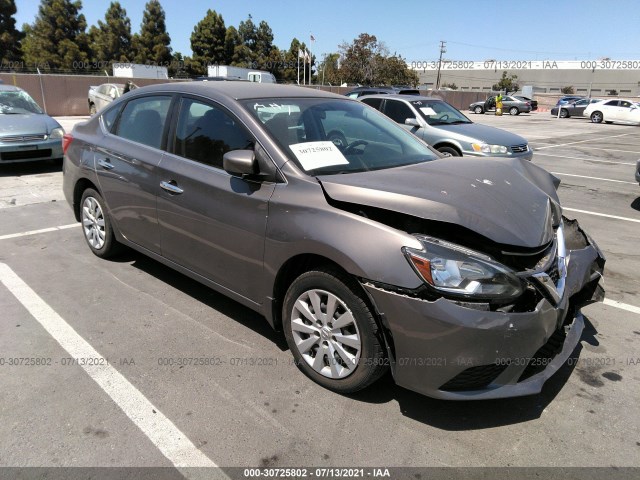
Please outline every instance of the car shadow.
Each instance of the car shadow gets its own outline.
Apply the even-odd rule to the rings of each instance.
[[[166,266],[161,263],[131,249],[127,249],[111,261],[126,263],[131,262],[132,266],[160,280],[174,288],[190,296],[195,300],[219,312],[271,341],[282,351],[289,350],[284,336],[273,330],[265,318],[259,314],[237,302],[190,278]]]
[[[60,158],[55,160],[42,160],[19,163],[0,164],[0,177],[8,177],[10,176],[15,177],[38,174],[60,172],[62,169],[62,161]]]
[[[345,396],[358,402],[376,404],[397,402],[402,415],[433,427],[449,431],[481,430],[531,421],[539,418],[545,409],[561,391],[571,376],[577,364],[583,347],[579,342],[569,359],[545,384],[540,394],[529,396],[492,400],[470,401],[450,401],[434,399],[397,386],[389,372],[373,385],[362,391]],[[235,301],[184,275],[138,252],[128,249],[112,261],[121,262],[129,262],[133,266],[190,296],[195,300],[225,315],[269,340],[282,351],[289,350],[282,333],[274,331],[261,315]],[[585,326],[580,340],[596,347],[599,343],[596,337],[597,330],[585,315]]]
[[[631,208],[632,208],[637,211],[640,211],[640,197],[638,197],[630,204]]]

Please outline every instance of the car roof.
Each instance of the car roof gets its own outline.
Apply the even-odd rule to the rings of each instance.
[[[222,96],[238,100],[277,97],[302,98],[337,98],[345,100],[344,96],[309,88],[293,85],[266,84],[253,82],[183,82],[156,84],[135,89],[136,95],[157,92],[173,92],[191,94]]]
[[[369,98],[397,99],[406,101],[410,102],[423,100],[428,101],[437,101],[446,102],[439,98],[435,97],[431,97],[419,95],[413,95],[391,94],[386,94],[384,95],[366,95],[361,97],[360,96],[358,100]]]
[[[0,84],[0,91],[21,91],[24,90],[16,86],[3,84]]]

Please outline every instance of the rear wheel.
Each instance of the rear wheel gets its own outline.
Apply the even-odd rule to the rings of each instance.
[[[116,241],[111,224],[111,221],[106,211],[103,199],[95,190],[88,188],[83,193],[80,205],[82,227],[85,239],[91,251],[97,256],[103,258],[107,258],[116,254],[120,249],[121,245]]]
[[[518,108],[516,107],[511,107],[509,111],[510,115],[514,116],[519,114],[520,113]]]
[[[590,118],[593,123],[601,123],[603,120],[603,115],[600,111],[596,111],[591,114]]]
[[[287,342],[299,369],[312,380],[328,389],[342,393],[356,392],[371,384],[385,372],[388,366],[378,326],[355,280],[334,268],[319,268],[299,276],[288,289],[283,306],[283,326]]]
[[[563,118],[568,118],[570,117],[569,113],[567,109],[561,109],[560,112],[560,117]]]
[[[483,108],[481,106],[478,106],[474,107],[474,113],[478,114],[482,114],[483,112]]]

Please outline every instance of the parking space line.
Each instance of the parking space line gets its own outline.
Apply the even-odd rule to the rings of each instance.
[[[628,165],[633,166],[637,165],[635,163],[625,162],[621,162],[604,160],[592,159],[590,158],[576,157],[564,155],[556,155],[544,153],[538,153],[536,149],[534,149],[534,156],[543,156],[559,158],[572,159],[585,161],[590,162],[604,163],[611,164]]]
[[[80,223],[73,223],[75,224],[70,224],[54,227],[47,228],[36,230],[22,232],[11,234],[1,235],[0,240],[4,240],[8,239],[45,233],[67,229],[80,226]]]
[[[599,150],[616,152],[627,153],[640,154],[640,152],[636,151],[621,150],[615,149],[603,148],[591,147],[587,147],[590,149],[595,150]]]
[[[111,365],[80,365],[84,370],[141,430],[176,468],[184,469],[190,467],[216,467],[218,466],[205,455],[156,407],[133,385]],[[101,358],[102,356],[87,342],[6,264],[0,262],[0,280],[5,286],[41,325],[72,358]]]
[[[589,142],[591,141],[602,140],[635,134],[638,132],[628,133],[616,135],[605,137],[600,137],[572,142],[561,144],[552,145],[540,147],[537,149],[543,149],[559,147]]]
[[[564,173],[556,172],[549,172],[555,175],[567,176],[574,177],[589,179],[605,181],[611,182],[628,184],[635,185],[638,183],[636,182],[623,181],[617,180],[598,177],[594,177],[581,175]]]
[[[563,210],[581,213],[597,216],[605,217],[614,219],[640,223],[640,219],[636,219],[625,217],[594,212],[583,210],[570,208],[562,206]]]
[[[628,311],[633,313],[640,314],[640,308],[632,305],[627,304],[613,300],[607,299],[603,300],[603,304],[624,310]]]

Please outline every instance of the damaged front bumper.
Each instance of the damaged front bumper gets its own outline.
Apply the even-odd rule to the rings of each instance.
[[[567,360],[580,340],[584,325],[580,307],[604,299],[604,292],[599,284],[605,261],[604,256],[597,246],[576,222],[568,222],[567,245],[568,253],[567,271],[561,297],[544,296],[527,311],[491,311],[474,308],[473,304],[457,302],[443,298],[431,301],[413,297],[365,281],[364,286],[382,318],[387,347],[395,380],[398,385],[434,398],[457,400],[488,399],[521,396],[539,393],[543,385]]]

